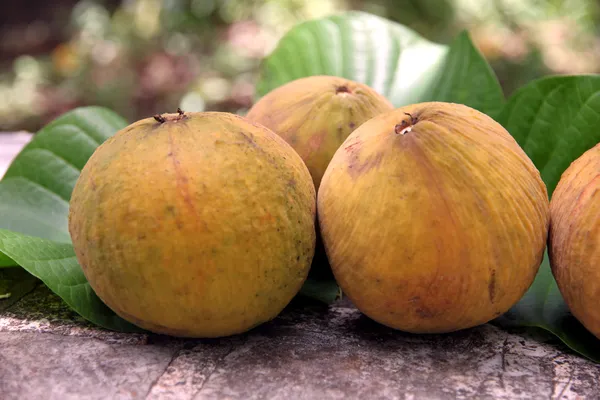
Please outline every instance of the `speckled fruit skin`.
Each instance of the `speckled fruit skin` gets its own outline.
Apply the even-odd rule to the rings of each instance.
[[[99,297],[121,317],[143,328],[159,333],[188,337],[219,337],[243,332],[275,317],[299,290],[307,275],[315,247],[315,189],[306,166],[290,146],[265,127],[227,113],[208,112],[163,115],[167,121],[161,123],[151,118],[139,121],[120,131],[97,149],[84,168],[72,194],[69,227],[77,257],[90,284]]]
[[[366,85],[342,78],[331,76],[312,76],[294,80],[271,91],[257,102],[248,112],[246,117],[267,127],[279,135],[297,151],[305,162],[313,178],[315,186],[318,190],[323,175],[335,152],[352,131],[374,116],[393,109],[392,104],[384,97]]]
[[[560,291],[573,315],[593,334],[600,340],[600,145],[596,145],[571,164],[563,174],[552,196],[550,207],[551,218],[549,248],[551,268]]]
[[[489,117],[467,106],[448,103],[431,102],[411,105],[375,117],[351,134],[333,158],[324,176],[318,195],[318,215],[326,250],[335,276],[343,291],[364,314],[387,326],[414,333],[435,333],[455,331],[484,323],[502,314],[518,301],[533,282],[545,250],[549,220],[549,206],[546,188],[537,169],[507,131]]]

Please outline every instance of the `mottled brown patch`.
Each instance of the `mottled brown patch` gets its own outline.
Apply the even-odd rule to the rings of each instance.
[[[268,212],[266,212],[263,216],[259,217],[259,221],[264,224],[268,224],[276,221],[276,220],[273,216],[273,215]]]
[[[424,307],[419,307],[421,308],[416,309],[416,314],[420,317],[424,319],[430,319],[435,317],[436,315],[437,314],[433,311],[429,309]]]
[[[348,165],[348,171],[352,178],[356,178],[362,175],[368,171],[379,166],[383,158],[383,154],[382,153],[369,157],[364,160],[360,160],[358,155],[359,153],[355,151],[351,155],[349,164]]]
[[[327,131],[323,131],[316,133],[308,140],[307,145],[310,154],[311,153],[318,150],[319,150],[325,139],[327,135]]]
[[[175,174],[177,188],[178,188],[183,198],[185,203],[187,204],[191,211],[195,213],[195,207],[193,202],[191,196],[188,185],[188,179],[180,167],[180,162],[177,155],[176,147],[173,140],[173,136],[169,133],[170,157],[172,161]]]

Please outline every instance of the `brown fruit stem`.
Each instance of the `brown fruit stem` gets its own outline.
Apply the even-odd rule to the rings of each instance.
[[[343,93],[352,93],[348,87],[346,86],[338,86],[336,89],[336,94]]]
[[[417,123],[418,119],[414,117],[409,113],[404,113],[404,114],[409,116],[410,117],[410,121],[403,120],[402,122],[396,125],[395,124],[394,130],[396,134],[401,134],[403,135],[411,131],[411,127]]]
[[[163,123],[173,121],[178,121],[182,119],[186,118],[185,113],[181,108],[177,108],[177,113],[175,114],[158,114],[154,115],[154,119],[158,122],[162,124]]]

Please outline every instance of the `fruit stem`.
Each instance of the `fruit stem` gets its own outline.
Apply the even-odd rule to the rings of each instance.
[[[414,117],[409,113],[404,112],[404,114],[410,117],[410,122],[405,120],[404,120],[400,123],[396,125],[395,124],[394,130],[396,134],[400,134],[404,135],[412,130],[412,126],[416,124],[418,121],[416,117]]]
[[[347,86],[340,86],[336,88],[336,94],[341,93],[351,93],[351,92]]]

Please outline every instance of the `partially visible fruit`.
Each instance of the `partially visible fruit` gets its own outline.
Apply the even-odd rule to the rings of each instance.
[[[563,174],[553,194],[550,207],[551,217],[549,252],[552,271],[560,291],[573,315],[593,334],[600,339],[600,172],[600,145],[596,145],[572,163]]]
[[[336,278],[343,291],[362,312],[378,322],[397,329],[418,333],[450,332],[482,324],[504,313],[520,299],[532,283],[540,266],[546,245],[549,217],[547,192],[538,170],[512,137],[503,127],[485,114],[463,105],[438,102],[430,102],[407,106],[375,117],[353,132],[335,154],[323,178],[318,195],[318,215],[327,254]]]
[[[292,81],[273,90],[258,101],[247,114],[247,118],[264,125],[287,141],[300,155],[305,162],[312,176],[317,190],[327,166],[333,155],[349,134],[369,119],[383,112],[392,110],[393,106],[387,99],[366,85],[342,78],[331,76],[312,76]]]
[[[214,337],[241,333],[275,317],[297,293],[306,278],[315,248],[315,190],[309,172],[299,156],[286,142],[266,128],[227,113],[180,113],[141,120],[122,130],[99,147],[86,164],[73,191],[69,219],[69,227],[77,257],[92,288],[105,303],[124,319],[154,332],[187,337]]]

